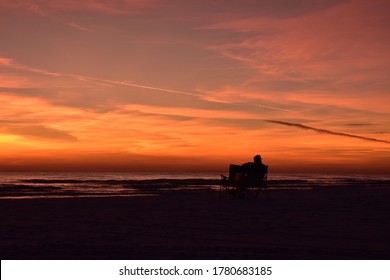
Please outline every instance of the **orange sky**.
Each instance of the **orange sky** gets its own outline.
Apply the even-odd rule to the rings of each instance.
[[[0,171],[157,171],[180,170],[225,171],[228,164],[249,161],[259,152],[274,172],[365,172],[390,173],[390,34],[389,1],[246,0],[202,1],[158,0],[87,0],[83,1],[69,0],[0,0]]]

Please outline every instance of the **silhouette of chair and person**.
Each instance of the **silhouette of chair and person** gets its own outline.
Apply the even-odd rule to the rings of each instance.
[[[253,190],[257,191],[260,189],[265,187],[265,183],[267,179],[268,169],[268,165],[265,165],[262,161],[262,157],[259,155],[255,155],[253,161],[254,162],[248,162],[241,165],[237,165],[231,164],[229,168],[229,177],[223,176],[222,174],[222,185],[229,191],[233,193],[241,193]]]
[[[240,179],[243,183],[244,186],[248,184],[255,184],[260,182],[264,180],[266,175],[267,175],[268,170],[268,166],[263,163],[260,155],[255,155],[254,158],[253,162],[251,162],[245,163],[240,166],[241,168],[241,172]]]

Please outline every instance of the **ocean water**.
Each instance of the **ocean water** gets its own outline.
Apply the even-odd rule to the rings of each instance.
[[[220,187],[220,174],[214,173],[164,173],[148,172],[118,173],[86,172],[79,173],[69,172],[0,172],[0,199],[19,199],[52,198],[97,197],[142,196],[158,195],[164,192],[203,190],[218,191]],[[328,174],[269,174],[267,185],[269,190],[283,189],[300,190],[311,190],[315,188],[360,187],[379,188],[390,187],[390,175],[373,175],[351,174],[340,175]]]

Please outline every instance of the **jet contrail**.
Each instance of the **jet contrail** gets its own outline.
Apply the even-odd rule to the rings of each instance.
[[[335,135],[359,139],[369,141],[379,142],[383,143],[390,144],[390,141],[383,140],[367,137],[361,136],[345,133],[330,131],[331,130],[320,129],[300,124],[274,120],[264,120],[264,121],[281,125],[295,127],[300,129],[311,130],[319,133]]]
[[[158,91],[173,93],[181,94],[184,95],[200,97],[203,97],[203,95],[199,94],[181,91],[174,90],[170,89],[155,87],[144,85],[137,84],[121,81],[110,80],[97,78],[85,76],[66,74],[64,74],[73,78],[89,80],[96,81],[104,82],[114,84],[140,88],[153,90]]]
[[[68,74],[64,74],[67,76],[78,79],[85,80],[96,81],[119,85],[121,85],[146,89],[157,91],[172,93],[174,93],[184,95],[197,97],[201,99],[205,97],[204,95],[196,93],[180,91],[169,89],[144,85],[131,83],[124,81],[119,81],[103,79],[86,76]],[[229,104],[238,104],[236,105],[243,104],[258,107],[281,111],[290,112],[294,112],[294,111],[282,108],[260,104],[247,103],[227,102]],[[219,103],[227,103],[225,102],[214,101],[212,102]]]
[[[131,83],[126,81],[118,81],[98,78],[94,77],[55,72],[52,72],[16,63],[11,59],[3,57],[0,57],[0,64],[12,68],[31,72],[38,73],[49,76],[64,77],[68,77],[79,80],[88,81],[103,82],[116,85],[121,85],[151,90],[163,92],[179,94],[189,96],[196,97],[200,99],[204,99],[205,95],[197,93],[191,92],[180,91],[171,89],[156,87],[147,85]],[[256,104],[248,102],[224,102],[212,101],[218,103],[224,103],[233,104],[237,105],[242,104],[263,108],[287,112],[294,112],[294,111],[278,107],[261,104]]]

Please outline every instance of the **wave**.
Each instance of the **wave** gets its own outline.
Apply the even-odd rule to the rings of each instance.
[[[93,180],[63,179],[33,179],[19,180],[23,183],[46,184],[80,184],[87,183],[98,184],[115,185],[119,185],[130,184],[128,185],[137,184],[145,185],[158,184],[170,184],[175,185],[179,184],[186,185],[215,185],[220,183],[220,180],[216,179],[197,179],[199,178],[193,179],[167,179],[164,178],[160,179],[135,180]]]
[[[174,188],[186,186],[218,186],[221,184],[221,180],[217,179],[201,179],[197,178],[179,179],[170,179],[162,178],[160,179],[132,180],[115,180],[111,179],[107,180],[99,180],[89,179],[85,180],[75,179],[27,179],[19,180],[20,183],[25,184],[31,184],[31,187],[46,186],[50,186],[54,188],[69,186],[82,186],[85,188],[110,187],[137,188],[158,188],[167,187]],[[267,184],[273,187],[284,186],[282,187],[299,185],[303,187],[305,186],[316,187],[355,186],[381,186],[390,187],[390,180],[384,179],[340,178],[311,178],[309,179],[286,179],[268,180]],[[14,186],[27,187],[26,185],[21,185],[15,184]]]
[[[139,180],[133,179],[104,179],[56,178],[45,177],[41,178],[19,178],[12,181],[6,181],[0,182],[0,198],[37,198],[45,197],[49,198],[56,197],[92,197],[124,196],[157,195],[170,192],[187,191],[197,191],[204,190],[215,191],[219,190],[221,183],[220,179],[190,178],[168,178],[146,179]],[[368,187],[372,188],[385,187],[390,187],[390,180],[386,179],[355,177],[325,177],[289,178],[284,177],[267,181],[267,185],[270,190],[309,190],[318,188],[359,187]]]

